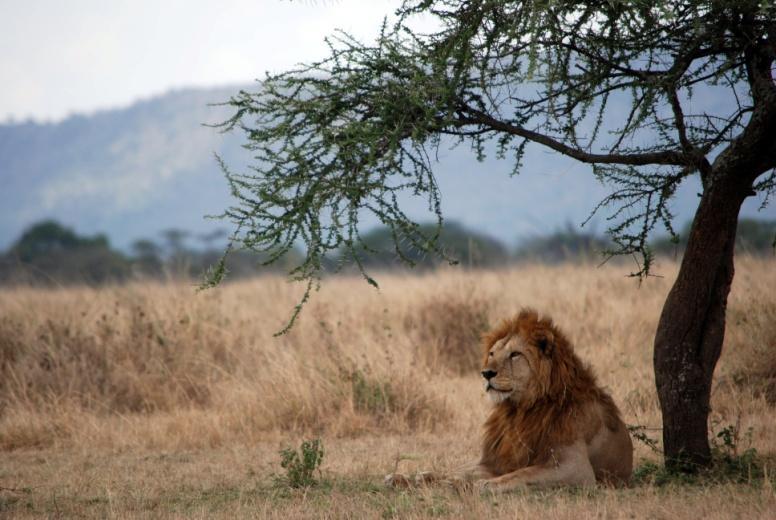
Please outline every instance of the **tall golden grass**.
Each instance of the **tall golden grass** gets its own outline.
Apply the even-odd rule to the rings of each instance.
[[[660,309],[678,267],[665,261],[654,271],[661,276],[637,282],[623,265],[530,266],[493,271],[443,270],[414,276],[392,273],[378,274],[381,290],[370,289],[360,278],[337,277],[326,280],[289,334],[275,338],[272,333],[282,328],[300,294],[300,288],[277,277],[266,277],[199,292],[189,285],[144,283],[109,288],[17,289],[0,290],[0,449],[6,453],[108,453],[227,449],[234,446],[274,446],[304,437],[321,436],[342,452],[327,459],[331,471],[381,474],[396,465],[445,466],[476,457],[480,426],[488,410],[477,369],[479,358],[477,338],[488,326],[528,305],[552,317],[572,340],[580,357],[592,366],[601,383],[611,391],[628,424],[645,426],[649,435],[659,439],[660,418],[652,368],[652,343]],[[767,259],[739,258],[728,310],[728,329],[712,395],[711,430],[730,424],[751,432],[751,444],[761,453],[776,453],[776,262]],[[369,469],[363,468],[363,456],[349,455],[347,446],[361,446],[369,444]],[[637,461],[656,456],[637,442]],[[400,452],[420,453],[413,460],[400,462]]]
[[[448,427],[470,416],[480,393],[476,370],[479,360],[477,337],[492,323],[528,305],[555,318],[616,398],[629,422],[660,426],[651,365],[652,341],[660,309],[676,267],[669,263],[658,270],[663,277],[642,282],[626,277],[624,267],[534,267],[490,272],[445,271],[413,277],[393,274],[380,275],[383,289],[375,292],[356,278],[329,279],[289,334],[274,339],[299,295],[297,288],[274,276],[198,293],[189,285],[139,284],[115,288],[50,290],[16,289],[0,291],[0,450],[74,444],[127,445],[216,445],[226,442],[260,440],[267,432],[292,431],[348,436],[384,431],[403,432]],[[723,421],[741,412],[754,417],[774,401],[776,326],[776,272],[772,261],[741,259],[730,303],[725,354],[718,370],[713,419]],[[451,398],[450,385],[468,388],[468,398]],[[772,428],[764,424],[757,429],[765,439]]]

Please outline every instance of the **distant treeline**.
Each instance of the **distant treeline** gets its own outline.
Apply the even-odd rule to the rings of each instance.
[[[194,235],[181,230],[171,229],[161,233],[161,240],[142,239],[134,242],[128,254],[112,248],[106,235],[83,236],[55,221],[45,221],[34,225],[24,232],[7,252],[0,254],[0,284],[56,285],[77,283],[94,284],[141,279],[202,279],[204,272],[221,257],[227,234],[219,231],[208,235]],[[495,267],[518,262],[558,263],[568,261],[598,261],[613,244],[597,234],[582,232],[570,225],[564,230],[522,241],[514,251],[498,240],[450,221],[444,226],[437,242],[444,257],[426,253],[416,244],[422,243],[422,237],[435,234],[435,225],[421,225],[414,236],[398,236],[398,251],[391,231],[385,228],[376,228],[362,237],[366,245],[357,256],[365,268],[397,268],[411,264],[420,269],[433,268],[451,259],[466,267]],[[737,252],[757,255],[774,254],[774,241],[776,237],[776,221],[742,219],[739,224],[737,239]],[[281,262],[268,266],[263,265],[264,256],[248,251],[234,251],[226,262],[230,279],[242,278],[266,272],[285,272],[299,260],[301,253],[292,249]],[[689,230],[689,223],[674,241],[665,236],[654,240],[651,247],[659,255],[681,256]],[[342,267],[348,270],[353,261],[340,255],[327,261],[330,270],[335,271]]]
[[[46,285],[83,283],[98,284],[109,282],[122,282],[134,279],[201,279],[208,267],[216,263],[222,255],[226,234],[220,231],[207,235],[194,235],[182,230],[170,229],[161,234],[161,240],[141,239],[133,242],[129,254],[114,249],[105,235],[83,236],[55,221],[45,221],[34,225],[24,232],[8,251],[0,255],[0,283]],[[292,252],[281,262],[270,267],[261,267],[262,258],[256,254],[237,250],[228,258],[228,268],[231,275],[238,278],[249,276],[268,270],[286,270],[295,259]]]

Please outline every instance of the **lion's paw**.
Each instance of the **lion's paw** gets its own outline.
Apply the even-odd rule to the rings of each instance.
[[[420,486],[432,484],[438,482],[440,479],[439,475],[431,471],[426,471],[424,472],[419,472],[415,475],[414,480],[415,485]]]
[[[391,487],[403,488],[407,488],[411,487],[412,483],[411,479],[404,475],[399,473],[394,473],[392,474],[387,474],[384,478],[384,482],[386,486]]]
[[[479,494],[489,489],[489,485],[487,481],[483,480],[473,480],[469,478],[453,477],[442,481],[448,486],[460,494]]]

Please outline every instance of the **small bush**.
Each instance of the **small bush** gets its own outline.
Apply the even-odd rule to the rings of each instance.
[[[701,468],[696,471],[673,471],[658,463],[651,461],[647,461],[636,468],[633,473],[633,483],[638,484],[649,484],[659,486],[670,484],[689,485],[695,485],[715,483],[740,483],[753,484],[761,482],[767,477],[763,463],[755,449],[751,447],[752,429],[748,429],[743,436],[749,446],[742,451],[741,446],[742,437],[739,423],[722,427],[710,440],[712,455],[712,465],[707,468]]]
[[[716,436],[712,438],[711,443],[715,467],[718,473],[725,475],[730,480],[743,482],[755,478],[763,478],[763,469],[756,450],[751,446],[753,429],[751,427],[742,435],[739,422],[733,425],[728,425],[720,429]],[[741,440],[746,440],[746,448],[741,450]]]
[[[316,470],[320,473],[319,468],[323,459],[324,451],[321,439],[312,439],[314,440],[303,441],[298,451],[292,448],[286,448],[280,451],[281,459],[281,467],[285,469],[286,475],[279,480],[283,483],[294,488],[309,487],[314,485],[318,482],[315,477]]]

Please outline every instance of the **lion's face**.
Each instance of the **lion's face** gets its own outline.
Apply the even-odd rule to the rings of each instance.
[[[486,381],[486,390],[488,395],[493,402],[498,403],[508,399],[518,402],[527,394],[535,392],[537,379],[543,379],[538,375],[545,373],[548,367],[542,366],[550,363],[548,355],[551,337],[547,338],[547,333],[539,334],[534,333],[529,335],[522,330],[495,341],[485,354],[482,370],[482,374]]]

